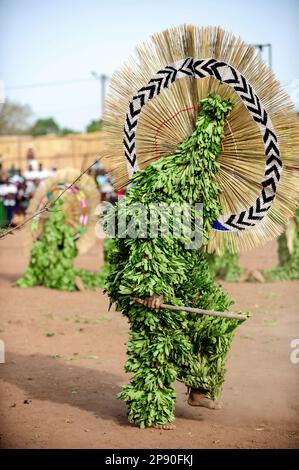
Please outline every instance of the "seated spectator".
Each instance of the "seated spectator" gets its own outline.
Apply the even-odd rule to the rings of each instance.
[[[25,196],[28,200],[32,198],[34,195],[36,188],[35,184],[34,184],[33,180],[28,179],[27,181],[26,179]]]
[[[44,164],[40,163],[38,169],[38,178],[41,180],[43,180],[52,175],[53,173],[52,171],[47,169],[43,169],[43,165]]]
[[[125,189],[123,187],[121,190],[120,188],[117,192],[117,199],[119,200],[123,197],[125,193]]]
[[[10,178],[10,182],[14,184],[19,184],[24,182],[24,178],[21,174],[21,170],[19,168],[14,175]]]
[[[39,177],[38,177],[34,179],[33,182],[35,186],[35,190],[37,189],[41,181]]]
[[[7,219],[6,212],[4,204],[4,199],[6,191],[6,185],[4,177],[3,177],[0,182],[0,226],[1,228],[6,226],[7,224]]]
[[[33,166],[30,164],[28,167],[28,171],[27,169],[24,173],[24,176],[26,181],[29,180],[33,180],[39,177],[39,174],[37,170],[34,170]]]
[[[5,170],[3,168],[2,162],[0,162],[0,185],[5,183],[6,177],[7,179],[7,174]]]
[[[107,178],[105,169],[98,169],[95,173],[95,179],[98,186],[101,192],[102,192],[102,187],[106,185],[108,182],[108,178]]]
[[[37,170],[38,166],[38,162],[37,161],[35,158],[35,154],[32,143],[28,146],[27,155],[28,168],[31,166],[33,170]]]
[[[9,179],[7,179],[4,184],[1,185],[1,196],[3,199],[3,203],[6,215],[6,225],[10,225],[13,216],[16,208],[16,201],[17,189],[16,185],[11,183]]]
[[[23,183],[19,183],[17,186],[17,203],[16,212],[19,212],[25,214],[26,211],[29,204],[29,199],[26,195],[26,184],[24,180]]]
[[[14,164],[13,163],[8,171],[8,176],[11,177],[15,175],[19,170],[16,169]]]
[[[11,222],[11,226],[15,227],[23,223],[25,219],[25,215],[21,210],[17,209],[13,216]]]

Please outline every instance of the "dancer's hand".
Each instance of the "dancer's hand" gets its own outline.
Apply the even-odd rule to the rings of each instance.
[[[141,299],[138,301],[148,308],[157,309],[159,309],[162,304],[164,303],[164,299],[163,296],[158,296],[160,295],[153,294],[153,295],[148,297],[144,299]]]

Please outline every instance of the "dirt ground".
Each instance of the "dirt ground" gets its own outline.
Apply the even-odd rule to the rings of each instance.
[[[23,272],[27,263],[22,251],[22,232],[0,241],[0,339],[5,341],[6,363],[1,364],[0,444],[1,448],[180,448],[299,448],[299,406],[298,399],[299,377],[299,364],[291,364],[291,339],[299,338],[299,281],[272,284],[244,283],[224,283],[224,287],[236,301],[235,309],[253,312],[253,317],[238,329],[228,361],[228,369],[223,394],[224,409],[215,411],[188,407],[184,385],[177,382],[176,431],[165,431],[149,429],[141,430],[128,424],[125,405],[115,397],[128,379],[123,370],[126,354],[128,327],[126,320],[116,311],[107,312],[108,298],[100,292],[61,292],[40,287],[21,289],[12,284]],[[276,244],[274,242],[241,257],[241,265],[250,268],[262,268],[274,266],[276,262]],[[101,244],[99,240],[92,249],[78,260],[78,266],[97,271],[102,262]]]

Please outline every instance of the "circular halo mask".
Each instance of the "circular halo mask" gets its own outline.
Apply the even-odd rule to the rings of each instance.
[[[199,28],[191,26],[182,26],[154,35],[149,42],[138,47],[136,64],[128,63],[113,77],[112,90],[106,102],[106,111],[104,119],[106,165],[111,168],[120,186],[127,183],[134,172],[145,167],[157,158],[170,154],[178,144],[192,132],[198,109],[198,102],[212,92],[234,99],[234,108],[227,121],[220,160],[220,171],[217,178],[221,191],[222,214],[214,223],[209,244],[209,251],[221,251],[226,240],[234,250],[251,247],[276,236],[282,231],[286,221],[293,213],[298,192],[298,184],[293,169],[296,164],[294,153],[298,146],[298,121],[293,111],[288,97],[283,91],[270,70],[263,64],[254,49],[219,28]]]
[[[94,242],[94,232],[93,217],[96,205],[99,199],[97,189],[94,182],[91,177],[84,175],[63,194],[63,209],[66,224],[72,229],[73,234],[79,253],[85,253]],[[64,170],[59,170],[52,176],[41,182],[28,208],[28,214],[33,214],[38,212],[50,202],[54,200],[67,188],[71,185],[74,180],[79,176],[81,172],[75,169],[68,169]],[[39,238],[43,231],[48,216],[48,212],[44,212],[34,218],[28,226],[28,242],[29,248]]]

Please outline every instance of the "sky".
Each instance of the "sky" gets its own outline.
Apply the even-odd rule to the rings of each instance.
[[[273,56],[273,70],[299,105],[299,57],[298,53],[299,35],[299,0],[105,0],[0,0],[0,80],[4,81],[5,97],[31,106],[35,118],[53,116],[61,126],[83,131],[91,119],[98,119],[101,114],[101,83],[92,76],[91,71],[109,76],[132,54],[135,45],[147,39],[152,33],[184,23],[191,23],[201,26],[220,25],[251,44],[272,44]],[[52,84],[65,81],[69,83]],[[40,84],[44,86],[31,86]]]

